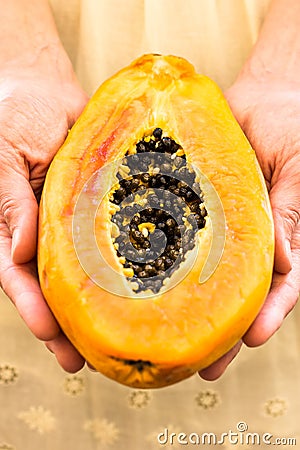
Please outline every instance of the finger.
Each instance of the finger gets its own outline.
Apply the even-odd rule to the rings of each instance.
[[[98,372],[97,369],[94,369],[96,368],[87,361],[86,363],[86,367],[92,372]]]
[[[41,292],[37,277],[36,266],[34,262],[23,264],[14,264],[11,260],[11,237],[5,221],[0,214],[0,285],[4,291],[12,301],[18,310],[21,316],[36,337],[43,340],[50,340],[57,336],[60,330],[57,323],[46,302]]]
[[[37,202],[31,187],[26,177],[19,173],[15,172],[11,173],[8,169],[5,173],[1,172],[0,197],[0,210],[6,222],[12,236],[11,255],[13,262],[17,264],[25,263],[33,259],[36,253],[37,226],[38,208]]]
[[[274,263],[275,271],[281,273],[286,274],[291,270],[292,266],[291,240],[299,220],[300,208],[300,187],[298,174],[294,174],[294,169],[287,168],[277,177],[276,182],[271,188],[270,193],[270,198],[273,214],[275,230],[275,259]]]
[[[289,272],[292,268],[291,255],[291,248],[290,241],[293,227],[292,222],[288,221],[288,217],[284,218],[283,213],[286,217],[287,212],[283,212],[276,209],[276,206],[273,206],[273,214],[275,233],[275,248],[274,269],[279,273],[285,274]],[[276,204],[277,198],[273,199],[273,204]]]
[[[295,230],[292,240],[292,261],[293,269],[287,274],[282,274],[274,272],[271,289],[261,311],[243,338],[245,344],[252,347],[260,345],[266,342],[280,327],[284,319],[293,308],[299,298],[300,280],[300,224],[298,224]]]
[[[85,362],[84,358],[80,354],[66,337],[64,334],[60,333],[56,338],[46,343],[46,347],[53,353],[54,353],[60,366],[67,372],[74,373],[80,370],[84,366]]]
[[[293,287],[288,281],[288,275],[276,273],[274,276],[275,281],[280,284],[271,290],[261,311],[245,335],[243,339],[246,345],[253,347],[258,346],[263,344],[279,329],[288,313],[289,313],[294,306],[298,298],[298,290]]]
[[[239,352],[242,345],[242,341],[239,341],[233,348],[222,357],[208,367],[204,369],[199,372],[200,377],[208,381],[213,381],[220,377],[223,374],[227,367],[229,365]]]
[[[54,338],[59,334],[60,329],[41,292],[37,278],[33,268],[33,263],[29,263],[25,265],[13,265],[1,270],[1,282],[2,288],[15,305],[20,315],[34,335],[41,340],[49,340]]]

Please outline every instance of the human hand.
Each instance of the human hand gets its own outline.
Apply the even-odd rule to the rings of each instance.
[[[66,137],[68,130],[77,118],[85,105],[87,98],[75,78],[69,61],[60,62],[56,60],[53,66],[39,63],[17,68],[14,64],[3,66],[0,71],[0,285],[13,302],[19,313],[35,336],[44,341],[49,349],[56,354],[58,361],[65,370],[72,372],[79,370],[84,365],[84,360],[62,333],[44,299],[39,286],[36,267],[36,252],[38,203],[47,169],[52,159]]]
[[[287,314],[292,310],[298,299],[300,286],[300,189],[300,131],[299,127],[300,105],[300,87],[277,79],[266,78],[259,81],[252,76],[243,74],[231,88],[227,91],[226,96],[232,110],[255,151],[266,181],[273,213],[275,232],[275,256],[273,277],[271,288],[261,311],[243,338],[245,344],[252,347],[258,346],[266,342],[281,325]],[[233,358],[240,350],[241,342],[227,354],[211,366],[200,373],[203,378],[212,380],[219,377]]]

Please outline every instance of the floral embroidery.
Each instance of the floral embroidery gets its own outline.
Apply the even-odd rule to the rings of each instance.
[[[15,450],[15,447],[11,446],[11,445],[4,443],[0,443],[0,450]]]
[[[274,418],[281,416],[285,414],[287,409],[287,402],[283,399],[278,398],[274,398],[267,401],[264,406],[264,410],[266,415]]]
[[[146,437],[147,443],[147,450],[150,448],[154,450],[160,448],[176,450],[182,449],[183,445],[178,441],[177,437],[183,430],[176,426],[172,424],[168,424],[166,427],[162,427],[153,431]]]
[[[55,428],[56,418],[52,415],[51,411],[46,409],[42,406],[36,406],[38,407],[31,406],[27,411],[23,411],[18,414],[18,418],[22,420],[23,422],[27,424],[30,429],[36,431],[41,434],[51,431]]]
[[[84,380],[81,376],[75,375],[70,375],[65,378],[64,385],[64,391],[68,394],[72,396],[76,396],[81,395],[85,388]]]
[[[96,440],[99,440],[102,444],[106,445],[110,445],[115,443],[119,438],[119,430],[114,423],[109,421],[105,419],[95,418],[96,419],[86,421],[84,424],[84,430],[90,432]]]
[[[6,385],[13,384],[17,381],[18,377],[18,373],[17,368],[8,364],[2,364],[4,365],[0,365],[0,384]]]
[[[206,390],[204,391],[200,391],[195,398],[195,400],[198,406],[204,409],[212,409],[219,405],[220,403],[220,398],[217,392],[210,390]]]
[[[151,395],[150,392],[148,392],[140,390],[136,390],[131,393],[128,398],[129,406],[136,409],[140,409],[146,407],[149,403],[151,399]]]

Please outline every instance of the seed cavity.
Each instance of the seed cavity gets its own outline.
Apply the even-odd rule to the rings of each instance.
[[[118,181],[109,192],[109,199],[111,203],[111,236],[114,247],[120,262],[123,266],[123,273],[131,284],[131,289],[137,293],[149,290],[156,294],[161,290],[166,279],[170,278],[186,258],[189,251],[195,248],[198,232],[205,227],[207,214],[200,185],[196,173],[186,159],[186,155],[183,148],[169,136],[164,136],[162,128],[155,128],[150,136],[145,136],[132,148],[128,150],[122,161],[116,174]]]

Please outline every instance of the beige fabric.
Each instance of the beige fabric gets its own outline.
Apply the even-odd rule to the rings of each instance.
[[[165,446],[157,442],[157,435],[167,427],[170,433],[195,433],[214,432],[220,437],[222,432],[239,432],[239,444],[234,445],[227,442],[219,447],[223,449],[271,448],[263,443],[259,446],[245,445],[241,441],[243,422],[248,425],[248,431],[252,433],[273,433],[272,444],[276,438],[294,437],[298,439],[296,449],[300,445],[299,424],[300,396],[300,337],[299,333],[300,313],[299,306],[289,317],[280,331],[264,346],[258,349],[244,349],[222,378],[214,383],[203,382],[197,376],[171,387],[155,391],[143,391],[126,388],[86,369],[75,375],[68,375],[62,371],[51,354],[29,332],[7,298],[0,294],[0,450],[148,450],[164,448],[177,449],[184,447],[177,442]],[[92,93],[100,82],[144,52],[172,53],[186,57],[202,72],[212,77],[225,89],[232,82],[255,40],[268,4],[268,0],[94,0],[52,0],[52,6],[61,36],[81,81],[88,92]],[[190,444],[185,446],[192,449],[198,446]],[[213,446],[198,445],[199,449]]]
[[[168,427],[169,433],[216,433],[219,439],[221,434],[229,431],[238,432],[237,427],[240,422],[246,422],[249,433],[272,433],[272,444],[277,437],[282,438],[292,437],[297,439],[297,446],[281,446],[287,449],[300,447],[299,415],[300,407],[300,305],[286,320],[282,328],[265,346],[255,349],[244,348],[238,357],[220,380],[212,383],[206,382],[195,376],[176,385],[158,390],[146,391],[127,388],[85,369],[74,375],[68,375],[59,368],[54,357],[29,332],[9,301],[0,295],[0,450],[148,450],[192,448],[219,448],[223,450],[269,449],[278,447],[274,445],[246,446],[239,441],[239,445],[231,445],[228,441],[223,445],[216,446],[176,445],[159,445],[156,436]]]
[[[102,81],[143,53],[151,52],[176,55],[185,57],[196,66],[197,70],[211,77],[223,88],[228,87],[235,77],[255,41],[270,0],[121,0],[71,0],[63,2],[59,0],[51,0],[58,28],[66,48],[70,54],[81,82],[89,93],[93,92]]]

